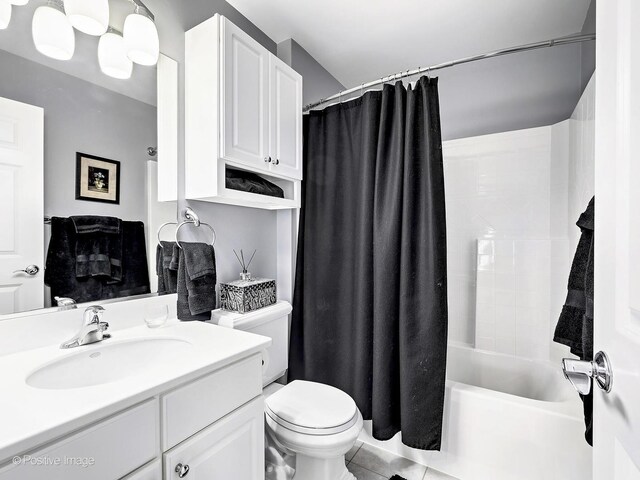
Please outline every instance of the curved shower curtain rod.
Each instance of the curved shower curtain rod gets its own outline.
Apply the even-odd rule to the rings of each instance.
[[[514,53],[518,53],[526,51],[588,41],[592,41],[596,39],[596,33],[592,34],[567,36],[539,42],[512,47],[450,61],[427,67],[421,67],[396,74],[390,75],[340,92],[331,96],[305,106],[303,112],[307,112],[313,108],[327,103],[334,100],[340,100],[344,97],[356,92],[362,92],[366,89],[386,83],[386,82],[412,76],[426,72],[428,74],[433,71],[472,62]]]

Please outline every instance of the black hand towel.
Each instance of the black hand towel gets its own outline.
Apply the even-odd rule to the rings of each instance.
[[[554,333],[554,341],[569,346],[572,353],[581,359],[589,361],[593,360],[593,310],[594,278],[593,273],[594,255],[594,220],[595,200],[594,196],[576,224],[581,228],[581,235],[572,265],[568,283],[568,294]],[[592,420],[593,388],[589,395],[582,396],[585,424],[585,440],[592,446]]]
[[[179,319],[185,321],[199,320],[203,321],[211,319],[211,310],[216,309],[216,293],[215,289],[216,279],[215,256],[213,246],[201,243],[181,242],[178,257],[178,283],[177,287],[178,299],[177,310]]]
[[[122,244],[124,263],[123,261],[122,280],[118,283],[108,280],[104,282],[103,291],[103,298],[114,298],[145,294],[150,293],[150,287],[148,265],[147,259],[145,230],[144,223],[140,221],[122,221]]]
[[[175,242],[161,241],[157,251],[157,271],[159,284],[158,293],[161,294],[171,294],[177,292],[178,258],[177,246]],[[161,284],[163,288],[161,291]]]
[[[80,278],[89,277],[107,277],[114,282],[120,282],[122,278],[122,229],[121,220],[115,217],[93,216],[72,216],[71,219],[74,225],[76,236],[75,254],[76,266],[76,277]]]
[[[163,251],[162,247],[159,243],[156,248],[156,274],[158,278],[158,287],[157,292],[160,296],[167,293],[164,280],[163,257]]]

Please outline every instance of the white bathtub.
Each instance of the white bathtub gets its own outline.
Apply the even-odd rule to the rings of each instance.
[[[473,349],[468,347],[450,345],[448,349],[447,382],[446,386],[442,448],[440,452],[426,452],[406,447],[401,443],[399,434],[388,442],[375,441],[370,435],[372,422],[366,422],[361,440],[465,480],[591,480],[591,450],[584,440],[583,434],[582,405],[570,384],[565,380],[558,365]]]

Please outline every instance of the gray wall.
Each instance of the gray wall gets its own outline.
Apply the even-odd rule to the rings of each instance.
[[[321,98],[327,97],[345,89],[343,85],[302,47],[294,39],[290,39],[280,42],[277,46],[277,56],[303,76],[303,104],[307,105]]]
[[[0,96],[44,108],[44,177],[45,183],[44,214],[55,216],[66,216],[74,214],[91,214],[115,216],[125,219],[146,221],[146,198],[145,194],[147,147],[157,145],[156,122],[156,108],[147,104],[23,58],[0,50]],[[75,200],[76,151],[121,161],[120,205]]]
[[[199,215],[202,220],[212,225],[217,232],[216,251],[216,260],[218,272],[218,281],[228,281],[238,278],[240,270],[232,250],[242,248],[245,252],[257,249],[257,254],[250,269],[255,276],[276,278],[276,249],[277,243],[276,220],[276,212],[203,202],[179,200],[178,207],[180,213],[189,204]],[[179,62],[179,146],[178,197],[184,200],[184,32],[218,13],[224,15],[259,42],[272,53],[276,54],[276,44],[260,30],[226,2],[219,0],[193,0],[177,2],[173,0],[148,0],[146,3],[155,15],[160,37],[161,52]],[[195,233],[192,226],[187,228],[192,229],[180,238],[189,239],[191,233],[205,235],[204,231]]]
[[[443,140],[447,140],[550,125],[569,118],[579,99],[581,91],[581,45],[573,44],[503,56],[449,68],[438,72],[442,132]]]

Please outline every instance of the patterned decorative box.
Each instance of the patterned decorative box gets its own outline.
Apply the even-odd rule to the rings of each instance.
[[[248,280],[238,280],[227,283],[221,283],[220,288],[221,308],[228,311],[243,313],[247,313],[276,303],[276,280],[259,278],[253,278]]]

